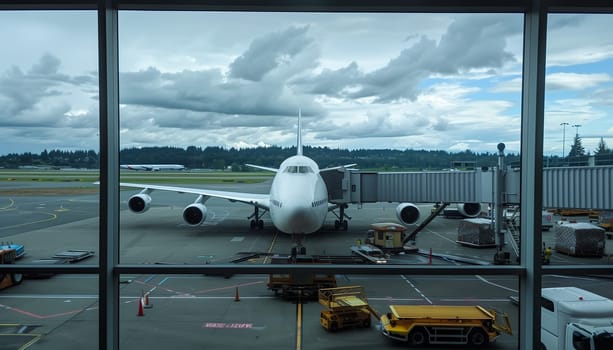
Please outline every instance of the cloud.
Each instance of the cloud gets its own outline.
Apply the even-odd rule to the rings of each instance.
[[[546,88],[548,91],[563,90],[585,90],[594,88],[604,83],[611,82],[613,79],[609,74],[603,73],[583,74],[579,73],[553,73],[546,76]],[[521,92],[522,86],[522,78],[518,77],[498,83],[492,90],[492,92],[500,93]]]
[[[362,72],[354,61],[348,66],[334,71],[326,70],[317,76],[311,77],[312,93],[329,93],[333,95],[350,99],[372,97],[378,102],[395,101],[401,99],[414,100],[421,92],[419,86],[426,79],[436,75],[455,75],[476,70],[489,70],[501,68],[506,64],[516,62],[515,58],[511,52],[506,50],[504,37],[517,34],[521,27],[517,25],[515,18],[507,16],[469,16],[456,18],[439,41],[422,36],[412,46],[402,49],[399,54],[384,66],[371,72]]]
[[[595,87],[603,83],[609,82],[612,80],[610,75],[605,73],[584,74],[574,73],[555,73],[547,76],[546,79],[546,88],[550,90],[583,90]]]
[[[252,42],[247,51],[237,58],[229,65],[230,71],[230,77],[243,79],[253,81],[261,81],[264,76],[268,73],[282,65],[289,65],[301,51],[306,47],[312,44],[313,40],[307,37],[308,26],[300,28],[292,27],[280,32],[275,32],[256,39]]]
[[[515,78],[503,81],[494,86],[491,91],[497,93],[517,93],[522,91],[522,77],[517,77],[519,78]]]
[[[28,71],[24,72],[17,66],[11,67],[0,76],[0,125],[9,126],[50,126],[57,125],[62,121],[62,117],[71,110],[70,104],[65,100],[74,92],[72,90],[79,86],[91,86],[98,81],[94,76],[70,76],[60,72],[61,61],[55,56],[45,53]]]
[[[302,108],[306,144],[336,147],[365,148],[377,147],[494,150],[498,141],[519,149],[522,33],[522,15],[514,14],[390,14],[220,13],[128,13],[121,17],[120,77],[122,145],[238,146],[262,144],[294,145],[297,110]],[[7,47],[0,73],[0,125],[3,131],[23,128],[24,146],[61,143],[84,144],[88,142],[60,136],[75,133],[90,139],[97,127],[97,75],[95,68],[95,29],[88,20],[70,23],[69,15],[49,23],[41,14],[32,22],[9,17],[11,33],[21,34],[27,44]],[[608,129],[613,97],[610,61],[613,56],[613,41],[605,34],[612,16],[551,14],[549,19],[546,129],[545,140],[562,144],[561,120],[584,124],[581,130],[593,134]],[[69,36],[84,25],[93,30],[86,35]]]

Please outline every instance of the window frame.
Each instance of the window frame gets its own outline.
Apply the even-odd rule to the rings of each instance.
[[[119,349],[119,276],[123,274],[214,274],[218,273],[251,274],[286,273],[288,269],[299,272],[361,274],[462,275],[513,275],[520,279],[520,315],[519,348],[524,349],[536,348],[540,340],[540,298],[541,278],[543,274],[582,275],[613,275],[613,267],[598,265],[569,266],[565,265],[541,266],[540,257],[542,193],[536,190],[542,185],[545,52],[545,40],[547,32],[547,15],[553,13],[613,13],[613,5],[607,0],[502,0],[498,1],[484,0],[459,1],[455,0],[339,0],[325,1],[301,0],[282,2],[271,0],[134,0],[130,1],[114,0],[8,0],[0,3],[0,10],[96,10],[98,15],[98,39],[100,106],[100,216],[99,237],[100,265],[63,265],[53,266],[17,265],[1,266],[2,271],[27,273],[33,272],[73,274],[97,274],[99,278],[99,349]],[[522,213],[521,228],[523,232],[534,232],[533,239],[522,242],[520,264],[509,266],[378,266],[374,265],[276,266],[264,265],[250,266],[225,264],[219,265],[153,265],[149,266],[120,264],[118,259],[119,245],[118,235],[119,229],[119,121],[117,17],[120,10],[156,10],[341,12],[417,12],[524,13],[524,62],[522,100],[521,162],[522,168],[521,183]]]

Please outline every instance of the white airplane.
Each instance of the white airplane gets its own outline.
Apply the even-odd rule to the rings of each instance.
[[[120,165],[121,170],[122,169],[134,170],[139,171],[150,171],[171,170],[185,170],[186,168],[185,166],[177,164],[128,164],[126,165]]]
[[[129,183],[119,183],[124,187],[142,188],[141,192],[130,197],[128,201],[129,209],[136,213],[144,213],[149,209],[152,201],[150,194],[153,190],[171,191],[179,193],[190,193],[198,196],[195,201],[183,210],[183,219],[189,226],[199,226],[204,222],[207,216],[207,208],[204,203],[211,197],[226,199],[232,202],[239,202],[252,205],[255,212],[249,217],[251,229],[262,229],[264,224],[262,219],[263,215],[269,212],[273,226],[280,231],[294,236],[301,254],[305,254],[305,250],[300,243],[303,236],[316,232],[322,228],[328,212],[333,212],[338,218],[335,222],[335,229],[347,230],[348,222],[345,218],[351,219],[343,212],[347,207],[346,203],[334,204],[329,202],[327,187],[321,175],[323,172],[353,167],[355,164],[322,169],[310,158],[303,155],[301,135],[301,118],[299,112],[297,139],[297,155],[292,156],[283,161],[278,169],[256,165],[246,164],[249,166],[269,171],[275,172],[269,194],[259,194],[180,187]],[[413,224],[419,219],[420,213],[418,207],[411,203],[400,203],[396,209],[397,218],[404,224]],[[333,211],[340,210],[338,215]]]
[[[290,157],[283,161],[278,169],[256,165],[246,164],[249,166],[269,171],[277,172],[272,181],[269,194],[261,194],[211,190],[205,189],[130,183],[119,183],[124,187],[142,188],[141,192],[130,197],[128,201],[128,208],[135,213],[144,213],[149,209],[152,201],[150,194],[153,190],[171,191],[179,193],[190,193],[198,195],[197,199],[183,210],[183,219],[189,226],[199,226],[205,221],[207,214],[207,209],[204,203],[211,197],[226,199],[230,201],[248,204],[254,206],[254,213],[249,217],[251,229],[262,229],[264,224],[262,219],[263,215],[269,212],[273,226],[283,233],[295,235],[299,240],[301,236],[318,231],[323,225],[328,212],[336,209],[340,210],[339,220],[335,221],[335,228],[346,230],[348,225],[344,211],[347,205],[335,205],[328,202],[328,193],[326,185],[320,173],[339,169],[343,167],[350,167],[356,164],[320,169],[311,158],[302,155],[301,124],[301,118],[299,113],[297,144],[297,155]]]

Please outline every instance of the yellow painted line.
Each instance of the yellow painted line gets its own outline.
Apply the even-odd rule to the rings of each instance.
[[[268,253],[266,257],[265,257],[263,262],[264,264],[268,263],[268,260],[273,249],[277,238],[278,236],[278,232],[279,231],[275,230],[275,234],[272,241],[270,246],[267,252]]]
[[[25,350],[31,346],[39,340],[42,336],[42,334],[28,333],[24,334],[0,334],[0,337],[30,337],[34,338],[32,339],[17,349],[18,350]]]
[[[300,299],[297,305],[297,321],[296,342],[296,350],[301,350],[302,324],[302,303]]]
[[[10,226],[0,227],[0,230],[8,229],[25,226],[34,224],[39,223],[51,221],[55,220],[57,217],[57,215],[50,213],[45,213],[50,216],[49,218],[36,221],[28,222],[20,224]]]
[[[29,342],[20,347],[18,350],[25,350],[31,346],[39,340],[42,336],[43,335],[37,334],[29,334],[35,336],[36,337]]]

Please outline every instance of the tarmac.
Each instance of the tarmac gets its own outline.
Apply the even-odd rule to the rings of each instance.
[[[315,300],[289,300],[277,297],[267,287],[267,275],[202,276],[197,275],[121,275],[120,347],[124,349],[223,349],[238,348],[261,349],[393,349],[407,346],[381,336],[376,322],[368,329],[350,329],[330,334],[319,325],[319,313],[325,308]],[[252,252],[266,253],[240,264],[270,264],[270,254],[288,255],[293,244],[291,237],[276,232],[265,215],[265,229],[250,232],[247,217],[253,212],[250,206],[212,198],[206,204],[209,209],[207,220],[201,227],[189,227],[182,222],[181,211],[196,198],[185,194],[152,192],[152,208],[144,214],[135,214],[125,209],[127,198],[135,192],[121,191],[122,209],[120,216],[120,262],[131,264],[205,264],[226,263]],[[73,349],[96,348],[98,344],[98,316],[97,275],[57,275],[46,279],[26,279],[19,285],[0,291],[0,349]],[[68,249],[98,250],[98,196],[94,194],[57,192],[61,194],[0,196],[0,240],[26,245],[26,256],[18,262],[26,263],[47,258]],[[338,285],[359,285],[364,287],[370,304],[381,313],[386,312],[389,305],[402,304],[480,305],[508,313],[513,330],[518,330],[518,308],[509,298],[518,294],[518,279],[513,276],[481,276],[335,275]],[[416,244],[425,254],[409,253],[390,257],[389,264],[463,264],[467,262],[446,258],[451,255],[487,264],[492,262],[496,248],[473,248],[456,244],[458,220],[438,217],[417,236]],[[351,246],[364,239],[372,222],[397,222],[394,202],[349,206],[346,212],[351,218],[348,231],[333,230],[334,216],[330,214],[322,231],[306,237],[303,243],[311,255],[349,255]],[[547,276],[543,277],[543,286],[578,286],[613,299],[613,284],[610,280],[596,277]],[[564,255],[553,251],[551,264],[607,264],[606,258],[580,258]],[[208,185],[203,187],[265,193],[269,183],[246,185]],[[493,349],[517,349],[518,337],[516,331],[514,336],[502,335],[489,347]],[[8,186],[66,187],[62,184],[33,184],[16,182]],[[139,302],[146,294],[151,307],[143,308],[140,316]],[[547,245],[553,245],[553,233],[547,231],[542,234]],[[422,215],[429,215],[431,205],[421,205]],[[80,263],[98,264],[96,255]],[[429,347],[437,349],[462,347]]]

